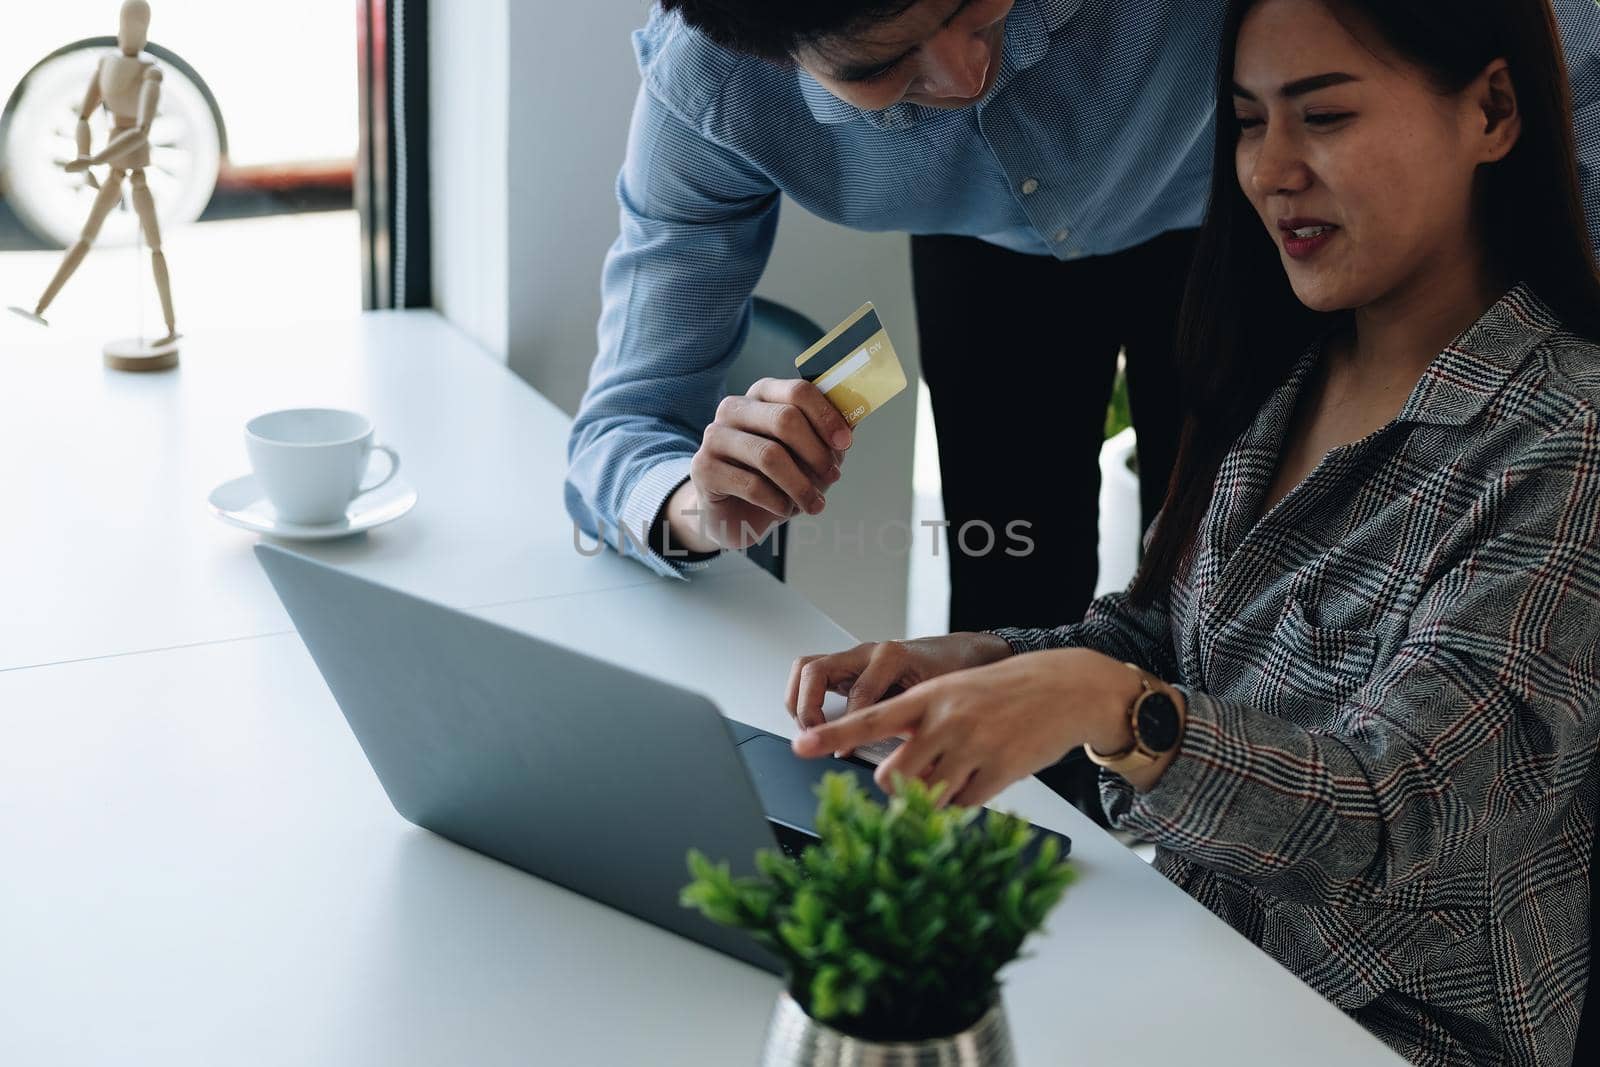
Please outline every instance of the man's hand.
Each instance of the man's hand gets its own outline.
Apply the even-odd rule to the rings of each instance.
[[[843,454],[854,436],[844,418],[811,382],[768,378],[756,382],[745,395],[724,397],[692,462],[689,481],[668,502],[667,516],[677,539],[695,551],[745,548],[758,542],[775,525],[801,512],[816,515],[826,507],[824,494],[842,475]]]
[[[845,714],[853,713],[884,698],[945,674],[999,661],[1012,655],[1007,641],[992,634],[959,633],[900,642],[865,643],[840,653],[802,656],[792,665],[785,704],[802,729],[822,726],[825,720],[821,708],[826,692],[847,695]]]

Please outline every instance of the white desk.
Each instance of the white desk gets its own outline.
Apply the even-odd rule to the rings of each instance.
[[[119,535],[141,546],[142,575],[106,568],[119,534],[69,528],[49,518],[62,481],[124,495],[107,481],[140,469],[132,457],[84,448],[60,457],[57,482],[33,478],[19,537],[54,566],[77,564],[66,607],[50,603],[51,584],[7,553],[5,581],[21,578],[25,594],[0,627],[5,662],[74,661],[0,671],[0,1063],[328,1064],[753,1063],[779,983],[773,977],[410,827],[392,811],[297,636],[270,633],[285,624],[248,550],[253,540],[205,516],[204,492],[238,465],[233,430],[254,409],[340,397],[375,412],[409,460],[424,503],[396,527],[316,554],[530,632],[566,642],[712,695],[729,715],[788,735],[780,687],[795,653],[845,646],[852,639],[791,591],[735,558],[690,585],[653,580],[628,562],[577,558],[557,495],[565,420],[429,315],[376,316],[349,331],[361,356],[287,363],[248,390],[212,385],[230,399],[227,418],[179,412],[217,402],[194,384],[210,372],[102,384],[102,414],[154,441],[166,415],[225,445],[229,455],[178,461],[143,481],[159,505]],[[1081,876],[1028,958],[1007,972],[1007,1003],[1022,1063],[1395,1063],[1382,1045],[1036,782],[1010,789],[1001,804],[1071,835]],[[476,500],[494,482],[452,478],[434,448],[547,496],[522,500]],[[96,381],[83,369],[18,370],[0,356],[0,396],[15,397],[15,379]],[[522,530],[473,530],[461,514],[518,517]],[[92,562],[51,543],[46,523]],[[193,573],[201,567],[230,580],[213,588]],[[103,615],[75,630],[74,610]]]
[[[0,486],[6,500],[0,536],[0,593],[11,608],[0,615],[0,669],[287,631],[291,623],[247,550],[256,535],[222,525],[209,514],[205,499],[217,484],[248,471],[242,427],[251,415],[283,407],[340,405],[370,414],[382,439],[402,452],[402,473],[419,491],[419,505],[406,521],[345,541],[310,546],[306,552],[418,594],[463,607],[537,596],[651,583],[653,575],[614,554],[580,555],[561,503],[567,424],[564,414],[432,312],[399,312],[292,330],[217,333],[186,338],[182,365],[172,373],[141,376],[106,371],[96,350],[39,344],[0,346]]]

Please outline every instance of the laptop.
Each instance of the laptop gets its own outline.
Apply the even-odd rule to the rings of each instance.
[[[784,965],[745,932],[717,925],[678,903],[680,889],[690,881],[685,855],[691,847],[729,863],[735,875],[754,874],[754,853],[776,847],[792,855],[815,839],[816,786],[828,771],[845,771],[881,802],[871,764],[858,759],[801,760],[783,738],[725,717],[707,697],[377,583],[263,542],[254,550],[392,804],[402,817],[445,838],[776,974]]]

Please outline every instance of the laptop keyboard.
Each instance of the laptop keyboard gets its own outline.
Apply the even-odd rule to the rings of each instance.
[[[903,743],[900,738],[891,738],[873,744],[860,747],[854,750],[853,757],[875,766],[879,765]]]

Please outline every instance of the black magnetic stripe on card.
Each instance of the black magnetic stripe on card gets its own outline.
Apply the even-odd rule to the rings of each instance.
[[[820,351],[816,353],[802,366],[802,377],[809,382],[814,382],[823,376],[838,363],[849,356],[864,343],[883,329],[877,311],[873,309],[869,311],[859,320]]]

